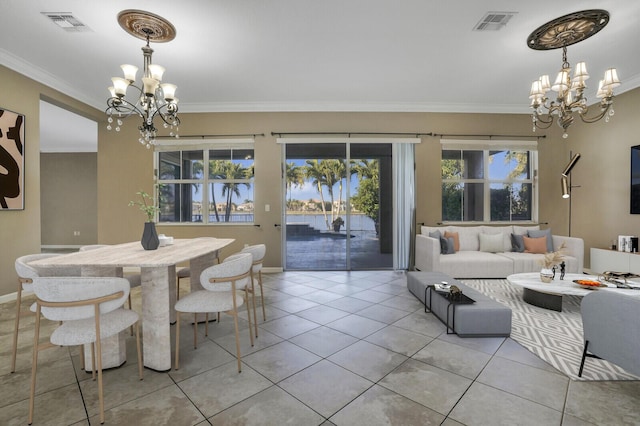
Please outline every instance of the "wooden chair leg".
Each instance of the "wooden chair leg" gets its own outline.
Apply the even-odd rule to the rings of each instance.
[[[205,336],[208,337],[208,329],[209,317],[209,313],[206,313],[205,316]]]
[[[18,285],[18,289],[16,299],[16,313],[15,320],[13,337],[12,354],[11,373],[14,373],[16,368],[17,349],[19,328],[19,324],[21,313],[22,288],[22,284],[19,280]]]
[[[102,363],[101,342],[100,338],[97,338],[95,343],[96,349],[97,354],[96,355],[97,360],[98,380],[99,407],[100,411],[100,422],[102,425],[105,421],[104,412],[104,403],[103,384]],[[99,316],[96,319],[97,326],[97,330],[99,330]],[[99,334],[96,335],[99,336]]]
[[[245,295],[246,309],[248,316],[249,328],[249,332],[251,344],[252,348],[254,345],[253,334],[252,330],[251,311],[250,307],[249,306],[249,301],[248,290],[245,286]],[[235,312],[236,314],[236,318],[237,316],[237,308]]]
[[[36,315],[36,321],[34,335],[32,366],[31,378],[30,395],[28,422],[30,426],[33,422],[34,408],[36,377],[37,362],[38,358],[39,344],[40,318],[40,307],[38,304]]]
[[[261,300],[263,315],[263,320],[266,321],[266,313],[264,301],[264,297],[263,286],[261,269],[258,273],[258,281],[261,293]]]
[[[237,359],[238,371],[240,374],[241,370],[241,354],[240,350],[239,333],[238,318],[237,311],[236,311],[232,313],[234,319],[235,333],[236,341]],[[250,337],[251,335],[251,326],[250,328]]]
[[[96,362],[95,349],[95,345],[93,344],[91,344],[91,348],[92,368],[92,380],[94,380],[95,382],[96,376]]]
[[[251,277],[251,290],[250,290],[253,308],[254,322],[255,333],[255,337],[258,338],[258,326],[257,322],[256,303],[256,296],[254,284],[253,275]],[[247,311],[249,308],[249,300],[247,300]]]

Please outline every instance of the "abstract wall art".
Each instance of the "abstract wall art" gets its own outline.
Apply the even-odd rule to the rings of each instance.
[[[24,209],[24,152],[25,117],[21,114],[0,108],[0,211],[5,210],[20,210]]]

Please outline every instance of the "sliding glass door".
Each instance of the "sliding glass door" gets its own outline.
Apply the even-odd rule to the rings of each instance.
[[[391,144],[296,143],[285,145],[284,183],[286,188],[284,245],[285,249],[285,270],[347,270],[393,268],[393,229],[391,157]]]

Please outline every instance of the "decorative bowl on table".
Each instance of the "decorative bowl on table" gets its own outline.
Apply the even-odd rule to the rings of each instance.
[[[606,285],[598,281],[586,279],[578,279],[572,281],[577,284],[581,287],[587,289],[592,289],[590,290],[596,289],[600,287],[607,287]]]

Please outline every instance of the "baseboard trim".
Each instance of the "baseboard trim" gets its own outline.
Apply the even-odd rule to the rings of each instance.
[[[268,274],[271,273],[281,273],[283,272],[283,268],[281,267],[263,267],[262,270],[263,272]]]
[[[17,292],[12,292],[14,293],[11,293],[0,296],[0,304],[5,303],[11,302],[16,300],[17,296]]]

